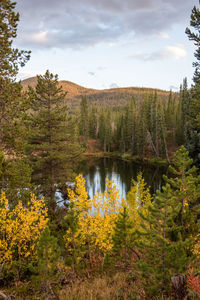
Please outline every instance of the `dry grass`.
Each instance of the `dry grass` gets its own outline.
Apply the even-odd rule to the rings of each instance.
[[[125,300],[134,299],[146,299],[141,297],[144,291],[136,285],[128,276],[126,273],[117,273],[112,278],[107,276],[95,278],[92,280],[79,281],[75,282],[72,286],[67,287],[60,292],[60,300],[110,300],[121,299]]]

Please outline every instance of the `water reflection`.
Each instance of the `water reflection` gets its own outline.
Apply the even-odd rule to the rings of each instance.
[[[92,198],[96,192],[101,193],[105,191],[106,185],[106,178],[113,180],[116,186],[119,190],[121,197],[126,198],[126,193],[130,190],[131,186],[131,178],[136,179],[138,172],[142,171],[145,180],[149,186],[152,194],[158,189],[160,189],[163,182],[162,175],[166,173],[166,168],[156,167],[151,167],[144,165],[138,164],[131,162],[116,159],[106,158],[99,159],[88,159],[81,162],[78,171],[80,173],[82,173],[86,180],[86,187],[89,194],[90,198]]]

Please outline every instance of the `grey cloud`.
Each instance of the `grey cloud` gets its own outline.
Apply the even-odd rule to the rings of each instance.
[[[171,85],[169,87],[170,90],[177,92],[179,89],[178,87]]]
[[[16,10],[20,12],[20,20],[18,34],[17,44],[27,48],[61,48],[66,47],[73,48],[77,48],[95,45],[102,42],[112,42],[125,35],[139,35],[147,36],[169,28],[176,23],[184,22],[189,17],[193,5],[190,1],[174,0],[100,0],[84,0],[80,1],[68,0],[18,0]]]
[[[118,88],[119,86],[115,83],[111,83],[113,84],[110,84],[109,88]]]
[[[132,55],[131,54],[131,58],[133,58],[143,61],[150,61],[161,60],[166,58],[169,56],[164,52],[166,51],[154,51],[156,52],[148,53],[136,53]]]
[[[95,73],[93,72],[88,72],[89,75],[94,76],[95,76]]]
[[[171,46],[166,46],[166,47],[160,50],[151,52],[152,53],[145,53],[137,52],[131,55],[131,58],[138,59],[144,61],[149,61],[162,60],[168,58],[179,59],[185,57],[187,54],[186,50],[184,49],[183,45],[169,45]]]
[[[98,67],[97,68],[98,71],[103,71],[107,69],[107,67],[102,66],[100,66]]]

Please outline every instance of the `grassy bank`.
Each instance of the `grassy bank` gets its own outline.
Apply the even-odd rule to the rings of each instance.
[[[168,166],[169,164],[167,160],[162,158],[148,157],[133,156],[127,153],[113,152],[87,152],[83,154],[86,157],[90,157],[103,158],[103,157],[107,158],[111,158],[120,159],[122,160],[134,162],[140,164],[144,164],[152,166]]]

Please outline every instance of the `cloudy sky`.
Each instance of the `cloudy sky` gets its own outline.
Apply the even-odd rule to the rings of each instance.
[[[198,5],[198,0],[88,0],[17,0],[16,10],[20,13],[20,20],[18,28],[18,36],[15,42],[15,46],[32,51],[31,58],[25,67],[21,70],[18,78],[22,79],[44,73],[48,69],[52,72],[58,74],[61,80],[65,79],[87,87],[102,89],[112,87],[134,86],[167,89],[177,89],[185,76],[188,78],[190,84],[194,70],[192,66],[194,47],[185,34],[185,28],[189,25],[192,6]]]

